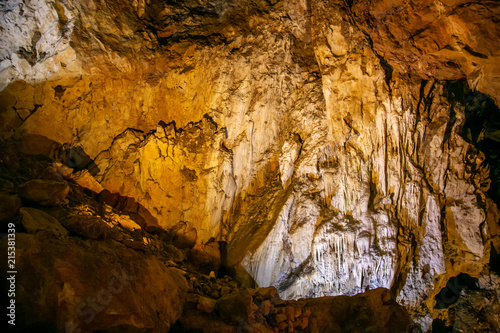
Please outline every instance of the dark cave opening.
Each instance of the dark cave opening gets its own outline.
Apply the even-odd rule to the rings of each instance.
[[[461,273],[455,277],[450,278],[445,287],[435,296],[436,304],[435,309],[444,309],[455,303],[459,298],[461,294],[462,290],[466,289],[471,290],[475,290],[479,289],[478,284],[478,280],[468,275],[468,274]]]
[[[462,137],[485,155],[485,163],[490,166],[490,175],[491,183],[487,194],[497,205],[500,201],[500,161],[499,157],[500,147],[500,110],[490,96],[471,89],[466,80],[459,80],[457,81],[450,81],[446,86],[449,100],[455,103],[460,103],[465,109],[465,121],[462,128]]]
[[[498,275],[500,275],[500,253],[497,252],[496,248],[495,248],[492,243],[491,247],[490,256],[489,267],[491,272],[492,271],[494,272]]]

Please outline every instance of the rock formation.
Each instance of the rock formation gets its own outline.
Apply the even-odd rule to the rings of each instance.
[[[5,177],[10,179],[12,187],[23,189],[23,194],[39,194],[37,199],[2,194],[5,211],[12,214],[1,221],[16,230],[15,237],[1,240],[0,248],[4,252],[10,252],[13,240],[16,254],[15,267],[18,273],[12,273],[11,261],[0,264],[3,289],[15,293],[13,319],[15,325],[9,326],[9,332],[159,332],[287,332],[295,330],[306,332],[356,331],[362,329],[381,331],[411,331],[416,327],[405,308],[396,303],[389,290],[380,288],[352,297],[343,296],[296,301],[283,301],[275,287],[261,288],[248,288],[224,273],[223,243],[179,243],[178,234],[190,235],[181,228],[170,232],[157,227],[143,229],[136,222],[141,221],[140,216],[116,209],[99,200],[99,196],[77,184],[68,173],[66,179],[60,179],[59,167],[46,160],[14,153],[12,147],[1,146],[1,152],[11,160],[2,162],[0,169]],[[53,183],[65,184],[57,194],[64,200],[47,206],[44,194],[54,194]],[[25,178],[36,178],[36,184],[45,184],[45,187],[29,187],[35,180],[22,183]],[[24,164],[17,171],[13,167],[15,163]]]
[[[499,203],[500,82],[498,77],[500,50],[500,5],[495,1],[349,1],[331,0],[147,1],[9,0],[0,5],[1,42],[0,47],[0,140],[26,154],[43,154],[58,163],[59,173],[100,194],[100,200],[132,216],[124,224],[145,230],[168,230],[178,248],[194,248],[207,266],[215,264],[202,256],[225,247],[224,264],[242,279],[246,271],[260,287],[275,286],[283,300],[354,294],[381,287],[390,289],[398,302],[406,307],[423,331],[442,326],[465,330],[476,320],[493,330],[498,318],[498,270],[495,265],[500,248]],[[39,176],[16,183],[0,175],[6,204],[0,217],[14,219],[21,199],[38,207],[20,209],[25,230],[35,232],[53,219],[33,210],[63,204],[69,188],[58,188],[59,179],[51,179],[50,188],[57,193],[42,199]],[[91,218],[71,214],[50,230],[65,230],[96,241],[111,232]],[[461,323],[457,314],[473,302],[478,315]],[[143,327],[157,327],[155,319],[140,319]],[[179,318],[173,316],[162,321],[168,327]],[[474,282],[453,284],[460,276]],[[5,156],[3,164],[16,167]],[[167,282],[170,271],[161,269]],[[443,296],[450,290],[456,297]]]

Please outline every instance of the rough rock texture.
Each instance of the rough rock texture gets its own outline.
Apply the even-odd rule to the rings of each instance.
[[[403,328],[407,330],[411,328],[411,324],[403,308],[399,308],[395,307],[396,303],[387,289],[379,288],[372,291],[352,297],[341,296],[332,298],[327,297],[317,300],[301,300],[296,303],[300,305],[299,309],[304,313],[310,312],[309,321],[307,332],[352,332],[357,330],[367,332],[375,331],[392,332],[397,332]],[[327,320],[331,317],[336,317],[336,322],[332,323]],[[288,306],[286,312],[290,311]]]
[[[7,219],[11,217],[18,212],[18,211],[21,206],[21,202],[20,198],[14,195],[12,195],[0,194],[0,221],[6,220]]]
[[[393,1],[377,0],[379,1],[352,1],[349,9],[359,27],[371,37],[375,51],[399,71],[415,73],[424,79],[450,80],[466,78],[471,88],[490,95],[496,102],[500,104],[499,55],[500,46],[498,18],[500,14],[500,4],[496,1],[420,1],[416,4],[401,0]]]
[[[22,224],[25,230],[29,233],[35,233],[39,231],[44,231],[57,236],[66,236],[68,233],[66,229],[60,224],[58,220],[43,211],[33,208],[26,208],[21,208],[20,212],[22,216]]]
[[[114,328],[128,329],[134,327],[159,331],[166,330],[181,316],[187,284],[184,278],[177,270],[165,267],[158,258],[138,254],[121,244],[113,241],[104,242],[80,241],[72,239],[66,240],[35,235],[18,234],[16,241],[20,254],[17,258],[17,267],[19,271],[31,273],[18,275],[17,283],[21,287],[16,298],[19,316],[17,320],[25,327],[35,328],[52,325],[59,331],[69,332],[107,330]],[[31,274],[37,275],[37,279],[33,279]],[[149,302],[143,302],[146,297]]]
[[[451,279],[462,273],[478,279],[488,275],[492,248],[500,250],[498,201],[500,169],[497,162],[499,137],[499,4],[494,1],[444,2],[301,0],[267,1],[129,1],[11,0],[0,5],[2,44],[0,48],[0,138],[20,140],[24,152],[43,153],[79,171],[87,168],[104,189],[131,200],[136,215],[152,215],[138,224],[197,231],[188,236],[205,245],[212,238],[227,242],[227,266],[242,264],[260,286],[275,285],[283,298],[353,294],[380,287],[391,288],[400,303],[406,305],[425,330],[445,310],[436,308],[435,298]]]
[[[15,260],[8,263],[16,266],[7,268],[7,261],[1,265],[4,290],[8,291],[6,278],[12,276],[8,271],[16,270],[15,278],[16,324],[12,331],[79,332],[87,332],[103,330],[132,332],[138,330],[165,331],[181,317],[188,286],[183,272],[176,268],[165,265],[166,255],[161,243],[155,241],[152,235],[142,234],[130,226],[140,227],[127,215],[99,202],[86,194],[76,182],[64,183],[67,196],[65,204],[57,207],[42,205],[34,201],[22,201],[23,207],[2,222],[2,227],[7,228],[7,224],[16,226],[15,245],[10,244],[11,238],[3,237],[0,243],[1,252],[7,253],[7,246],[15,246]],[[10,147],[1,146],[3,159],[0,168],[2,176],[11,180],[10,186],[1,186],[1,192],[17,192],[25,187],[26,179],[35,178],[38,183],[54,184],[60,176],[54,163],[44,158],[40,160],[18,154]],[[18,164],[16,169],[11,163]],[[14,195],[2,195],[9,198]],[[18,197],[18,205],[22,205]]]
[[[66,197],[69,191],[69,186],[64,182],[40,180],[31,180],[19,186],[17,191],[19,196],[23,199],[35,202],[42,205],[59,205],[67,203]]]
[[[32,207],[24,206],[3,222],[16,228],[15,238],[5,237],[0,242],[0,249],[5,252],[8,247],[15,246],[15,260],[9,260],[9,265],[15,265],[16,273],[7,264],[0,264],[3,290],[15,291],[16,325],[8,328],[10,332],[174,332],[289,332],[294,330],[309,332],[330,331],[330,327],[345,327],[344,332],[356,331],[360,328],[383,331],[388,329],[409,332],[415,327],[407,311],[395,302],[388,290],[377,289],[355,297],[321,298],[300,302],[281,300],[275,287],[247,289],[229,276],[200,273],[200,248],[205,251],[205,256],[222,257],[222,246],[211,246],[214,242],[188,249],[177,249],[168,239],[168,233],[160,228],[152,229],[155,233],[128,228],[130,217],[97,200],[75,182],[69,182],[70,191],[67,204],[57,208],[42,206]],[[20,172],[9,170],[2,162],[0,166],[1,174],[11,176],[13,188],[21,185],[21,178],[33,176],[39,169],[54,168],[54,164],[35,160],[31,157],[15,155],[21,163],[31,165]],[[51,180],[51,174],[47,172],[44,180]]]

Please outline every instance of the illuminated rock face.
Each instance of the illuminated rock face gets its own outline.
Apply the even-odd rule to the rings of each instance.
[[[450,278],[461,272],[474,276],[485,275],[491,242],[498,246],[498,209],[487,196],[489,171],[484,156],[462,132],[468,116],[484,107],[482,94],[470,92],[465,83],[498,101],[499,92],[497,72],[499,47],[498,4],[491,2],[473,4],[456,1],[452,7],[424,2],[414,5],[391,2],[354,1],[348,6],[342,1],[219,2],[189,1],[174,5],[156,1],[125,2],[27,1],[8,1],[1,9],[2,39],[0,85],[2,139],[40,135],[70,147],[81,147],[96,163],[95,177],[104,188],[135,199],[155,216],[161,226],[168,229],[181,223],[197,229],[198,239],[206,243],[211,237],[228,242],[228,263],[241,263],[260,286],[275,285],[284,298],[353,294],[378,287],[392,288],[401,303],[416,308],[423,304],[432,312],[434,298]],[[449,83],[450,79],[467,79],[462,83]],[[15,22],[30,22],[17,29]]]
[[[499,39],[500,27],[497,20],[500,13],[500,5],[495,1],[472,1],[458,0],[449,2],[443,1],[420,1],[409,6],[403,0],[391,1],[377,0],[375,1],[353,1],[349,9],[358,26],[370,36],[375,50],[400,71],[414,73],[425,79],[435,78],[441,80],[460,79],[466,77],[471,87],[492,96],[498,105],[500,98],[499,94],[500,82],[497,75],[499,68]]]

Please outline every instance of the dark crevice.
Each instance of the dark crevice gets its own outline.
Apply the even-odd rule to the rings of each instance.
[[[312,260],[312,252],[299,266],[291,271],[285,276],[278,281],[277,286],[278,291],[282,291],[286,290],[296,281],[298,277],[305,275],[309,273],[313,270],[312,265],[313,265]]]
[[[491,245],[490,255],[489,268],[489,270],[494,272],[498,275],[500,275],[500,253],[498,253],[496,249],[493,245],[493,242]]]
[[[160,46],[169,46],[176,43],[180,43],[186,41],[194,42],[199,45],[204,46],[211,46],[223,44],[226,44],[226,39],[223,35],[219,33],[215,33],[208,35],[195,35],[184,33],[178,34],[176,33],[171,36],[166,38],[158,37],[158,42]]]
[[[477,52],[473,51],[467,44],[463,49],[473,56],[485,59],[488,59],[488,56],[484,54]]]
[[[454,109],[455,108],[450,108],[450,113],[448,121],[446,127],[441,146],[441,149],[444,150],[445,145],[448,140],[451,136],[452,134],[452,130],[454,126],[457,119],[456,117],[456,113]]]
[[[462,290],[478,290],[479,288],[477,279],[470,276],[464,273],[461,273],[455,277],[450,278],[446,285],[435,297],[436,304],[435,309],[443,309],[447,308],[453,304],[458,300],[461,295]]]
[[[390,82],[392,81],[392,77],[394,69],[393,68],[387,61],[383,56],[379,55],[377,51],[375,50],[372,39],[367,35],[366,36],[367,40],[371,48],[375,55],[379,60],[381,66],[384,71],[385,75],[385,81],[388,87],[390,93],[392,92]]]
[[[465,80],[447,82],[446,91],[448,95],[448,100],[452,101],[452,106],[458,103],[464,107],[464,111],[465,121],[462,127],[461,136],[468,142],[485,155],[485,164],[489,165],[491,184],[487,193],[497,204],[500,203],[500,161],[499,157],[500,147],[500,110],[489,96],[476,91],[472,91]]]
[[[422,80],[421,82],[419,94],[419,100],[417,104],[416,114],[417,118],[417,120],[420,120],[420,111],[421,113],[420,107],[423,102],[425,102],[425,95],[424,97],[425,91],[425,87],[428,81],[429,80]]]
[[[446,325],[446,322],[441,319],[434,319],[432,323],[432,333],[444,333],[453,332],[453,327],[449,326]]]

